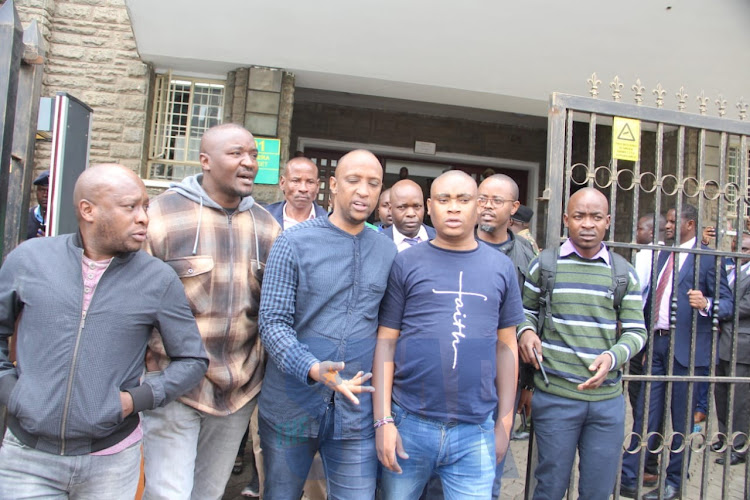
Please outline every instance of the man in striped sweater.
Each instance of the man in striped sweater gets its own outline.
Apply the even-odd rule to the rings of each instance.
[[[532,498],[560,500],[566,492],[577,448],[580,456],[579,497],[589,499],[608,499],[613,490],[623,443],[625,408],[621,379],[621,367],[644,346],[646,335],[643,318],[640,286],[635,271],[631,268],[626,292],[618,312],[611,292],[612,280],[611,256],[602,241],[610,223],[607,198],[595,188],[584,188],[571,195],[563,221],[569,232],[569,239],[560,247],[554,288],[551,292],[550,319],[539,318],[539,301],[541,293],[541,276],[538,258],[531,262],[523,293],[523,302],[526,320],[518,326],[519,350],[524,361],[532,363],[538,371],[540,362],[545,369],[550,383],[544,382],[540,371],[535,376],[536,393],[532,402],[539,461],[534,475],[539,483]],[[537,361],[534,350],[540,355]]]

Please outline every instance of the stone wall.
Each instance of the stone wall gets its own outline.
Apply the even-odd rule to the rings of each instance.
[[[24,27],[35,18],[41,25],[47,57],[44,70],[42,95],[51,97],[61,90],[67,92],[94,108],[93,114],[90,163],[119,162],[140,173],[143,165],[150,75],[149,66],[140,60],[124,0],[17,0],[16,5]],[[36,169],[49,168],[51,142],[38,141],[35,156]]]

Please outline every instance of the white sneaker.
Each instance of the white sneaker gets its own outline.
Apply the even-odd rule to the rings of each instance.
[[[249,484],[245,486],[241,492],[242,497],[246,497],[259,498],[259,489],[256,485]]]

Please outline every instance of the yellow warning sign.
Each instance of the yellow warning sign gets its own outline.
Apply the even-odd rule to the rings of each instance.
[[[612,132],[612,158],[621,160],[638,161],[640,152],[640,121],[635,119],[630,119],[619,117],[614,117]]]

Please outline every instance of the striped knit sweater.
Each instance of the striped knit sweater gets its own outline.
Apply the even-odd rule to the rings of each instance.
[[[620,367],[644,347],[646,336],[642,307],[641,290],[634,268],[630,268],[630,279],[620,307],[619,318],[621,326],[619,338],[617,332],[617,314],[613,306],[613,298],[607,293],[612,283],[612,270],[603,259],[587,260],[574,253],[558,259],[554,288],[551,298],[551,320],[554,325],[554,331],[547,324],[541,336],[544,366],[551,385],[546,388],[540,372],[535,373],[535,384],[537,389],[571,399],[596,401],[614,398],[622,393],[621,374]],[[537,258],[530,263],[529,274],[524,286],[523,301],[526,320],[517,327],[519,333],[526,329],[537,331],[540,288],[540,267]],[[608,350],[614,356],[615,364],[602,385],[594,390],[579,391],[576,386],[594,375],[587,369],[597,356]]]

